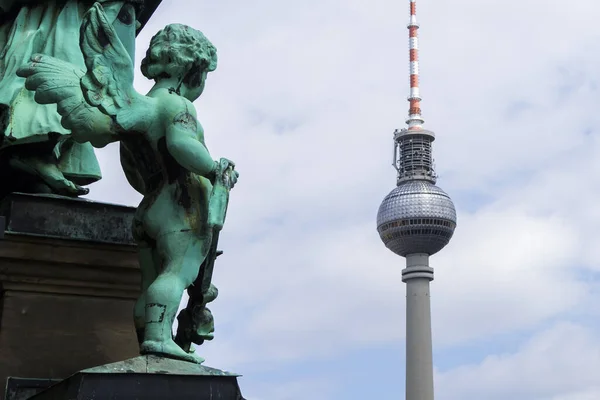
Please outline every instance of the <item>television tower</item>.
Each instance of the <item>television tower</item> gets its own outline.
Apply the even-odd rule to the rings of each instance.
[[[434,276],[433,269],[429,265],[429,257],[439,251],[449,243],[456,226],[456,213],[454,205],[449,196],[441,189],[435,185],[437,178],[434,168],[432,153],[432,143],[435,139],[434,132],[422,128],[424,121],[420,109],[421,98],[419,88],[418,33],[419,26],[416,17],[416,0],[410,0],[409,44],[410,64],[410,94],[408,98],[410,105],[406,128],[394,131],[394,154],[393,165],[397,172],[397,187],[386,196],[379,208],[377,219],[377,229],[384,244],[396,254],[406,258],[406,267],[402,272],[402,279],[406,284],[407,295],[406,310],[406,400],[434,400],[430,299],[430,283]]]

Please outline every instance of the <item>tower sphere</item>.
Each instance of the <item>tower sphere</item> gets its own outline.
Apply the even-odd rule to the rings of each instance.
[[[377,229],[384,244],[392,251],[401,256],[418,253],[435,254],[448,244],[454,232],[456,225],[456,213],[454,205],[450,198],[443,190],[426,180],[411,180],[403,182],[387,195],[380,206],[377,217]]]

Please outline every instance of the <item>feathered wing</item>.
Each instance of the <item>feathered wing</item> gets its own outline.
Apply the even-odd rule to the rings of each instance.
[[[115,30],[108,20],[102,6],[96,2],[84,16],[80,36],[80,46],[86,63],[87,71],[81,80],[81,86],[85,97],[88,102],[113,118],[119,127],[125,131],[146,131],[155,115],[154,108],[154,100],[136,92],[133,86],[134,74],[134,65],[127,51],[119,39]]]
[[[28,90],[35,91],[35,101],[41,104],[57,104],[57,111],[62,116],[61,123],[63,127],[70,130],[74,139],[79,142],[89,142],[96,147],[102,147],[111,142],[117,140],[117,129],[110,117],[104,114],[98,109],[88,104],[81,89],[81,79],[86,73],[72,64],[50,56],[35,54],[28,63],[18,69],[17,75],[26,78],[25,86]]]

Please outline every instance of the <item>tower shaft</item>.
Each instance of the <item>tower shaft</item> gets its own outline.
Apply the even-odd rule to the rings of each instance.
[[[430,282],[433,278],[433,269],[428,266],[429,255],[422,253],[406,255],[406,267],[402,272],[403,280],[406,284],[406,400],[434,400],[433,369],[430,297]]]

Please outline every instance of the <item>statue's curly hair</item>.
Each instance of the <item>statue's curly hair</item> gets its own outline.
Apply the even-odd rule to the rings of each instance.
[[[141,64],[141,70],[144,76],[154,80],[185,74],[195,69],[199,72],[192,75],[196,75],[216,70],[217,60],[216,48],[201,32],[185,25],[179,24],[170,24],[156,34],[151,40],[149,48]],[[197,76],[191,81],[199,82],[199,77]]]

